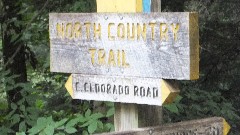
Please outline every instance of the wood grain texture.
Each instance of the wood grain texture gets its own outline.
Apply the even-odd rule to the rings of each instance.
[[[138,115],[137,106],[133,104],[125,104],[115,103],[114,123],[115,131],[123,131],[134,128],[138,127]],[[108,4],[109,0],[105,0],[103,1],[97,0],[97,12],[128,12],[128,10],[134,11],[132,12],[141,12],[142,10],[142,0],[112,0],[116,3]],[[133,4],[132,5],[128,3],[132,3],[133,1]],[[107,18],[106,16],[105,19]]]
[[[70,93],[73,99],[91,100],[102,101],[109,101],[114,102],[129,103],[144,104],[161,106],[162,104],[174,102],[174,98],[171,96],[179,93],[179,89],[169,82],[161,79],[141,78],[120,77],[116,76],[109,77],[93,75],[88,75],[72,74],[69,78],[65,86]]]
[[[138,128],[138,109],[136,105],[134,104],[127,104],[119,103],[115,103],[115,108],[114,121],[115,131],[125,131],[130,130],[136,128]]]
[[[154,106],[144,105],[140,105],[138,106],[139,116],[139,127],[157,126],[162,125],[163,121],[163,115],[162,106]],[[149,3],[151,3],[150,8],[151,12],[161,12],[161,0],[144,0],[147,1]],[[145,11],[143,12],[149,12],[147,11],[143,10]],[[164,93],[166,91],[161,91]],[[171,98],[173,102],[173,100],[175,99]],[[171,83],[173,82],[168,82]],[[165,94],[161,94],[163,95]]]
[[[151,12],[161,12],[161,0],[151,0],[151,4],[152,2],[151,7]]]
[[[173,79],[185,80],[196,79],[199,77],[198,69],[199,70],[198,32],[197,17],[197,13],[136,13],[134,14],[110,13],[53,13],[50,16],[49,28],[50,34],[51,53],[50,58],[50,67],[52,72],[74,73],[113,76],[146,77],[156,78]],[[66,37],[67,33],[66,32],[64,38],[59,37],[57,31],[57,24],[63,24],[63,27],[67,27],[69,32],[70,30],[76,22],[82,24],[90,21],[90,33],[87,39],[86,28],[82,26],[82,38],[76,38]],[[141,36],[137,40],[137,32],[135,33],[135,39],[133,40],[127,38],[127,24],[131,29],[133,23],[136,31],[137,29],[137,23],[141,24],[146,23],[146,40]],[[93,25],[94,23],[101,24],[101,39],[94,40]],[[163,28],[162,23],[166,23],[168,29],[167,36],[161,39],[160,27]],[[125,35],[123,39],[118,38],[118,34],[117,30],[120,22],[123,25],[119,28],[125,28]],[[179,24],[179,30],[175,36],[173,32],[172,24]],[[104,55],[103,64],[99,63],[100,51],[98,50],[104,50]],[[150,23],[156,23],[154,26],[154,33],[151,27]],[[110,23],[113,23],[110,28],[110,36],[108,31]],[[123,66],[123,61],[125,61],[129,66]],[[95,51],[91,53],[89,49],[95,49]],[[115,40],[109,40],[109,37],[113,38],[113,35]],[[112,60],[109,65],[109,58],[112,58]],[[118,55],[118,51],[121,51],[120,55]]]
[[[211,118],[201,119],[188,121],[180,122],[179,123],[167,124],[160,126],[154,127],[140,128],[123,132],[108,133],[100,134],[103,135],[227,135],[230,129],[230,127],[227,123],[227,125],[225,125],[225,119],[220,117],[213,117]]]

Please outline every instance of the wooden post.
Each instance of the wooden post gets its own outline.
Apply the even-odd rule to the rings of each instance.
[[[151,12],[161,12],[161,0],[151,0]]]
[[[138,114],[137,105],[135,104],[129,104],[119,103],[115,103],[115,110],[114,119],[115,131],[124,131],[138,127]],[[97,12],[138,12],[142,12],[142,0],[97,0]]]
[[[154,106],[144,105],[140,105],[138,106],[139,112],[139,127],[155,126],[160,125],[163,123],[163,117],[162,106]],[[144,2],[143,8],[144,12],[150,12],[148,11],[155,12],[161,12],[161,0],[144,0]],[[144,7],[145,6],[150,6],[148,7]]]
[[[136,128],[138,128],[138,112],[137,105],[135,104],[127,104],[119,103],[115,103],[115,108],[114,121],[115,131],[124,131]]]

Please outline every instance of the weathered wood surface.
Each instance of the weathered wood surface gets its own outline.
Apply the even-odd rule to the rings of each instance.
[[[197,120],[187,121],[176,123],[163,125],[163,126],[152,127],[144,128],[140,128],[128,131],[118,132],[106,133],[100,134],[103,135],[227,135],[230,129],[230,127],[227,122],[223,118],[219,117],[213,117],[211,118],[201,119]]]
[[[161,79],[141,78],[131,78],[117,77],[111,76],[113,77],[108,77],[92,75],[88,75],[72,74],[69,78],[65,86],[72,97],[74,99],[94,100],[101,101],[106,101],[126,103],[146,104],[153,105],[161,106],[163,104],[169,103],[173,101],[179,92],[178,88],[170,83],[166,81]]]
[[[139,118],[138,113],[138,109],[136,104],[132,104],[117,103],[113,104],[115,105],[114,122],[115,131],[125,131],[133,129],[138,128]]]
[[[163,115],[162,106],[160,106],[138,105],[138,109],[139,115],[138,113],[139,119],[139,128],[141,127],[158,126],[162,125],[163,123]],[[143,12],[149,12],[149,9],[147,8],[150,8],[150,11],[153,12],[161,12],[161,0],[143,0],[144,4]],[[177,84],[171,83],[174,85],[178,86]],[[176,98],[172,99],[173,100]]]
[[[197,79],[199,76],[199,43],[198,20],[198,15],[195,13],[189,13],[184,13],[112,13],[54,13],[50,14],[49,26],[51,50],[50,51],[50,63],[51,71],[54,72],[75,73],[96,75],[117,76],[144,77],[187,80],[192,79]]]
[[[116,103],[114,104],[115,108],[114,119],[114,123],[115,131],[125,131],[134,128],[138,127],[138,111],[136,104],[128,104],[120,103]],[[111,0],[112,3],[109,3],[109,0],[97,0],[97,12],[122,12],[120,13],[127,12],[141,12],[143,8],[142,7],[142,0]]]

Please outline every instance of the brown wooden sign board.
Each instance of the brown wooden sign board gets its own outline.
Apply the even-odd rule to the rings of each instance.
[[[100,135],[227,135],[230,129],[230,127],[224,118],[218,117],[213,117],[211,118],[202,119],[196,120],[187,121],[176,123],[163,125],[163,126],[152,127],[144,128],[139,128],[134,130],[134,129],[130,131],[115,132],[111,133],[104,133]]]
[[[190,13],[184,12],[182,13],[51,13],[49,20],[50,44],[50,66],[52,72],[75,73],[90,75],[119,76],[132,77],[157,78],[187,80],[198,79],[199,75],[199,42],[198,19],[198,15],[195,13]]]

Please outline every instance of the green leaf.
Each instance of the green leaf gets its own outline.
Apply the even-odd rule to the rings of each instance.
[[[14,124],[19,122],[20,120],[20,115],[18,114],[14,114],[12,117],[12,123],[10,124]]]
[[[46,126],[47,122],[47,119],[43,117],[39,117],[41,118],[38,118],[37,123],[37,125],[36,125],[29,130],[27,131],[32,134],[36,134],[43,130],[47,125]]]
[[[85,123],[79,127],[85,127],[89,125],[95,121],[97,120],[90,119],[90,120]]]
[[[13,110],[9,113],[8,114],[6,117],[6,119],[10,119],[15,112],[17,110]]]
[[[78,120],[80,119],[76,118],[71,120],[66,124],[66,127],[72,127],[78,123],[80,121]]]
[[[24,112],[25,112],[25,106],[24,105],[20,105],[20,110]]]
[[[54,135],[65,135],[65,133],[59,132],[61,133],[57,133]]]
[[[80,120],[78,121],[82,123],[87,121],[87,120],[83,115],[79,115],[76,117]]]
[[[114,131],[114,125],[110,123],[108,123],[104,125],[104,128],[108,131]]]
[[[88,132],[91,134],[95,132],[97,128],[97,120],[96,122],[92,122],[88,127]]]
[[[0,133],[4,135],[8,135],[9,133],[13,133],[11,134],[16,133],[11,129],[9,127],[1,126],[0,129],[1,132]]]
[[[105,116],[101,113],[97,113],[93,114],[89,117],[92,119],[98,119],[103,117]]]
[[[88,118],[91,114],[91,110],[89,108],[85,113],[85,117]]]
[[[114,103],[112,102],[105,102],[106,106],[110,107],[114,107]]]
[[[82,135],[89,135],[87,131],[85,129],[82,133]]]
[[[115,108],[114,107],[110,108],[107,112],[106,117],[110,117],[110,116],[114,115],[115,111]]]
[[[32,135],[34,135],[40,132],[42,130],[39,130],[37,126],[35,126],[28,130],[28,132]]]
[[[46,135],[48,134],[44,134],[46,133],[42,131],[37,135]]]
[[[52,118],[52,116],[48,117],[47,117],[45,125],[46,124],[55,125],[55,123]]]
[[[14,111],[15,110],[17,109],[17,105],[13,103],[11,103],[11,107]]]
[[[169,105],[165,105],[164,107],[171,112],[178,114],[179,112],[177,107],[176,104],[167,104]]]
[[[59,132],[59,133],[54,134],[56,135],[65,135],[65,133]]]
[[[49,125],[44,129],[44,133],[47,135],[53,135],[54,133],[54,126],[53,125]]]
[[[65,126],[61,126],[56,129],[62,130],[65,129]]]
[[[67,127],[66,126],[65,131],[70,134],[77,132],[77,130],[73,127]]]
[[[179,95],[178,95],[175,100],[175,103],[179,103],[183,97]]]
[[[47,119],[43,117],[39,118],[38,118],[37,122],[37,126],[41,129],[43,129],[45,127],[47,123]]]
[[[99,129],[103,129],[103,123],[100,121],[97,122],[98,126]]]
[[[37,108],[42,109],[44,106],[44,102],[41,100],[36,100],[35,105]]]
[[[26,132],[26,123],[27,122],[23,121],[19,124],[19,131],[24,132]]]
[[[24,132],[17,132],[16,135],[26,135],[26,133]]]
[[[69,118],[63,118],[65,119],[60,120],[62,121],[56,122],[54,127],[57,128],[63,125],[68,119]]]

